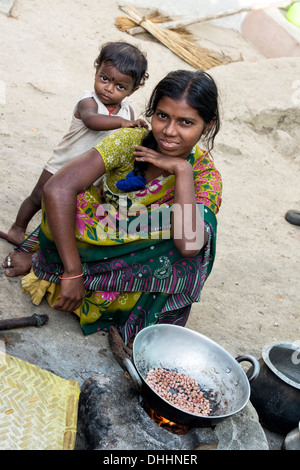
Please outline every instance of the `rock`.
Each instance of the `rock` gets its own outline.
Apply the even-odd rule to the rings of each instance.
[[[218,450],[269,450],[269,447],[266,436],[258,420],[257,414],[251,403],[248,403],[246,407],[240,412],[229,419],[220,423],[216,426],[215,431],[219,441]]]

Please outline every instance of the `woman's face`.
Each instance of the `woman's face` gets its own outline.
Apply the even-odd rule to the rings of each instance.
[[[156,110],[152,117],[152,130],[158,145],[158,151],[163,154],[170,156],[183,158],[186,159],[189,155],[193,147],[199,140],[206,126],[205,122],[199,115],[196,109],[189,105],[184,98],[177,100],[164,96],[158,103]]]

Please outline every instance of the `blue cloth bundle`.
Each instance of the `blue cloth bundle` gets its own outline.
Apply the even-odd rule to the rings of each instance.
[[[136,190],[145,188],[146,178],[141,176],[135,176],[133,172],[130,172],[126,177],[126,179],[122,179],[117,182],[116,185],[119,190],[130,192],[130,191],[134,191]]]

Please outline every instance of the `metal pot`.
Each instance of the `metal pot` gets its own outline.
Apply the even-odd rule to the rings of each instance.
[[[133,344],[133,362],[126,360],[125,364],[138,390],[150,408],[171,421],[184,425],[198,427],[204,427],[213,425],[241,411],[246,405],[250,396],[250,383],[259,375],[259,362],[251,356],[240,356],[235,359],[225,350],[212,340],[190,329],[174,325],[159,324],[147,327],[138,333]],[[200,416],[184,411],[168,402],[157,394],[147,383],[145,379],[148,371],[154,368],[163,368],[188,375],[196,380],[204,394],[209,400],[213,410],[209,416]],[[249,379],[238,362],[247,361],[253,365],[253,371]]]
[[[281,434],[285,434],[297,427],[300,419],[300,346],[292,343],[283,342],[264,346],[262,350],[262,357],[259,361],[260,365],[260,373],[256,381],[251,386],[251,394],[250,399],[258,414],[263,425],[270,430]]]

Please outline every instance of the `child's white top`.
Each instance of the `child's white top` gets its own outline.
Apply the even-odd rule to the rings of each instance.
[[[48,161],[45,166],[44,169],[54,174],[68,162],[78,156],[95,146],[105,137],[115,130],[96,131],[88,129],[82,121],[74,116],[77,104],[73,111],[71,124],[68,133],[63,138],[59,145],[54,149],[52,157]],[[80,100],[92,97],[96,102],[98,106],[98,114],[109,115],[109,113],[107,109],[99,99],[94,91],[90,92],[86,91]],[[131,120],[131,116],[130,101],[125,100],[120,104],[121,108],[117,114],[111,116],[116,116]]]

